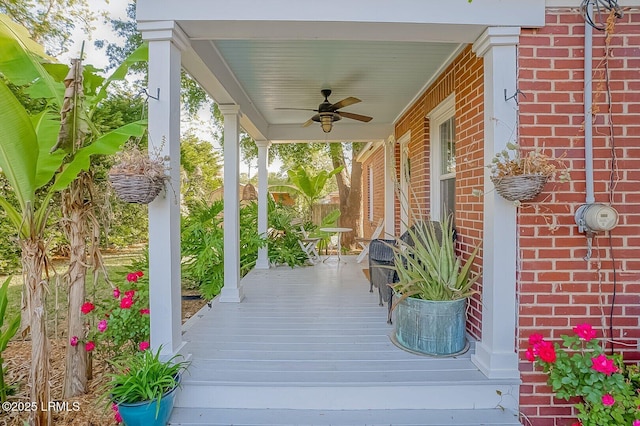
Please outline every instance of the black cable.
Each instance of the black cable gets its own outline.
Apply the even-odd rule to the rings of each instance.
[[[623,12],[616,0],[582,0],[580,8],[581,13],[584,19],[589,25],[598,30],[603,31],[606,29],[606,23],[602,18],[606,12],[615,11],[615,15],[618,19],[623,16]],[[598,19],[598,23],[595,22],[594,15],[597,15]]]

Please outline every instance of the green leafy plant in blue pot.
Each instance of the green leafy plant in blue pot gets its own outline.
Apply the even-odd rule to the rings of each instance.
[[[180,384],[181,374],[188,368],[189,362],[179,360],[182,356],[176,355],[167,360],[162,360],[160,347],[157,351],[147,350],[119,358],[112,362],[114,373],[110,372],[107,393],[112,403],[116,421],[121,422],[128,426],[143,426],[166,425],[173,407],[177,390]]]

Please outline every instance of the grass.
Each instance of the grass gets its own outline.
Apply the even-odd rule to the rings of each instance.
[[[67,306],[67,297],[66,286],[62,277],[67,268],[67,259],[53,261],[56,274],[51,276],[46,304],[49,335],[56,338],[66,328]],[[104,255],[104,262],[110,279],[114,285],[124,281],[126,274],[131,271],[130,264],[143,254],[138,250],[123,250],[117,252]],[[22,281],[21,274],[13,275],[8,292],[8,304],[6,318],[11,318],[20,312],[21,301]],[[106,282],[101,272],[95,287],[90,270],[87,276],[86,287],[87,297],[94,296],[107,298],[111,294],[112,286]],[[6,276],[0,276],[0,283],[5,281]]]

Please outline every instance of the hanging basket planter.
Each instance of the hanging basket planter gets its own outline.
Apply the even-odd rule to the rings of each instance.
[[[128,203],[147,204],[151,203],[158,195],[164,186],[167,177],[164,164],[160,158],[154,159],[150,158],[147,153],[143,153],[135,146],[127,148],[119,153],[119,162],[113,166],[109,172],[109,180],[114,191],[121,200]]]
[[[522,174],[524,175],[505,176],[497,178],[492,176],[491,179],[499,195],[509,201],[520,201],[531,200],[541,193],[550,176],[537,174]]]

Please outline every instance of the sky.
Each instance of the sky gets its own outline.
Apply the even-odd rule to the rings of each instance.
[[[90,64],[98,68],[105,68],[108,64],[108,60],[103,50],[95,47],[94,40],[107,40],[111,42],[125,42],[121,38],[119,41],[117,35],[113,33],[109,22],[100,17],[94,24],[95,29],[90,38],[79,28],[74,31],[72,39],[74,43],[66,54],[57,59],[65,63],[69,63],[71,58],[78,57],[80,52],[83,40],[85,44],[84,50],[86,59],[85,63]],[[127,19],[126,10],[129,0],[109,0],[109,4],[102,0],[86,0],[91,8],[96,11],[104,11],[108,13],[110,19]],[[201,112],[196,121],[190,123],[192,128],[196,130],[196,134],[201,138],[209,141],[215,144],[211,137],[210,124],[210,112],[207,110]],[[250,176],[254,176],[257,172],[257,162],[254,160],[250,168],[243,160],[240,164],[240,173],[250,173]],[[281,162],[277,161],[269,165],[269,171],[278,172],[280,167]],[[183,120],[181,123],[181,129],[183,133],[187,129],[188,125]]]

